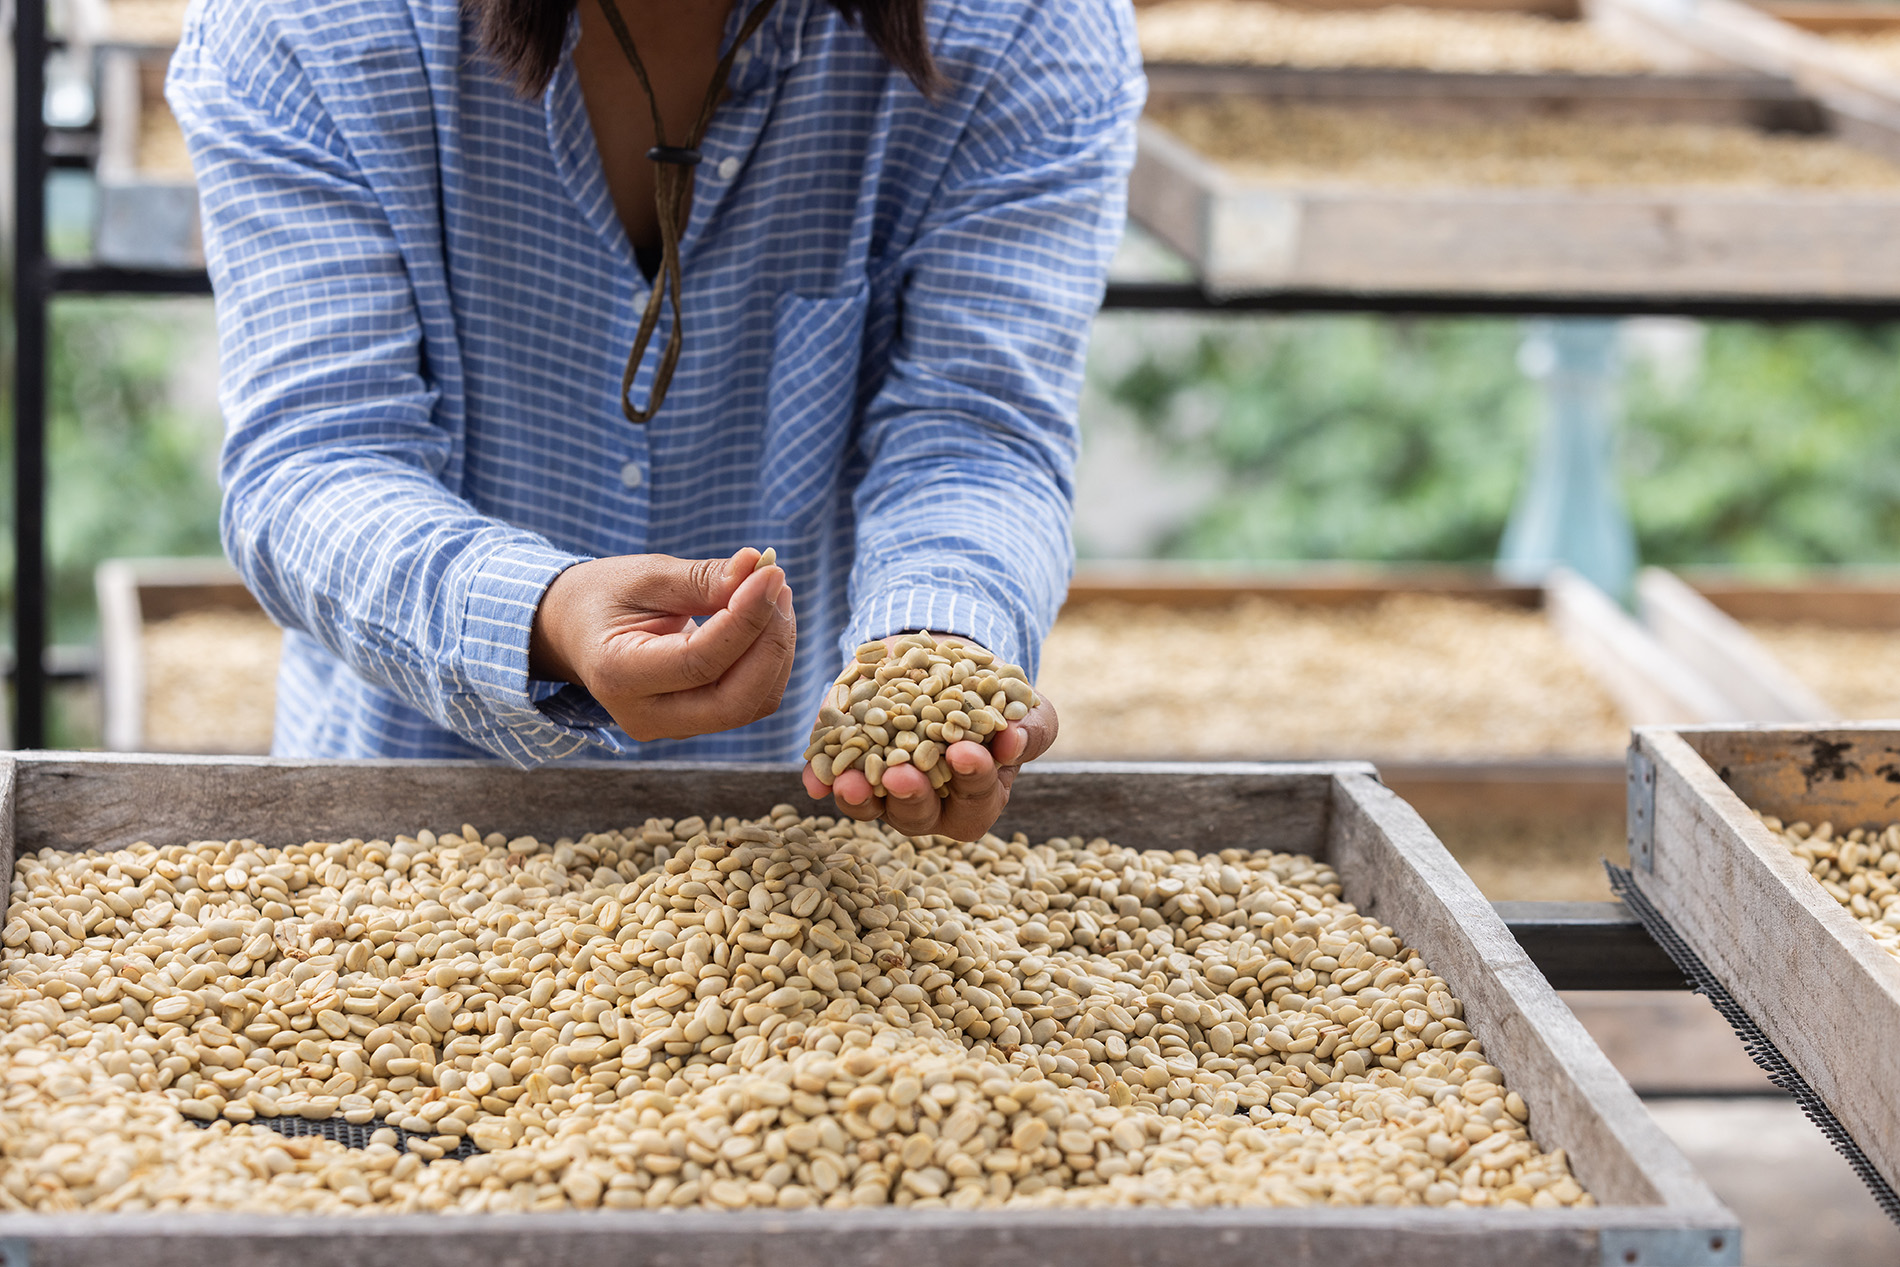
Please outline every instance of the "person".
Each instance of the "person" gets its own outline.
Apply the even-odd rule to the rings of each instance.
[[[225,549],[285,631],[274,751],[322,757],[502,757],[522,765],[568,759],[797,760],[840,659],[862,642],[918,629],[958,634],[1030,670],[1067,585],[1077,400],[1087,333],[1120,231],[1143,79],[1126,0],[649,0],[194,0],[166,87],[193,158],[220,327]],[[882,801],[855,771],[832,788],[842,813],[970,839],[996,820],[1015,770],[1054,739],[1054,707],[1045,704],[984,747],[956,745],[947,800],[893,778]]]

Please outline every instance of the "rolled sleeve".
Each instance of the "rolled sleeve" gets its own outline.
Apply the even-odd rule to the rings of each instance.
[[[557,576],[582,558],[532,541],[507,545],[490,556],[477,570],[469,589],[462,629],[457,644],[463,652],[463,675],[470,691],[484,702],[486,716],[498,729],[490,746],[516,746],[532,760],[551,760],[578,750],[578,744],[587,740],[615,753],[624,749],[607,711],[582,687],[533,680],[528,664],[534,616],[544,592]]]
[[[1079,447],[1077,409],[1089,332],[1124,219],[1135,122],[1146,92],[1132,42],[1092,50],[1109,64],[1110,91],[1095,101],[1044,101],[1033,89],[1057,78],[1036,72],[1040,61],[1077,56],[1054,17],[1019,39],[1015,66],[996,77],[998,95],[976,111],[918,236],[905,253],[904,326],[887,379],[868,411],[862,442],[869,469],[857,492],[858,541],[844,648],[909,627],[965,634],[1034,674],[1043,638],[1062,602],[1072,569],[1073,471]]]
[[[461,441],[458,421],[443,416],[441,381],[457,371],[451,357],[439,353],[425,375],[424,331],[415,304],[412,273],[430,267],[426,242],[400,233],[295,62],[262,26],[191,22],[169,74],[168,95],[191,146],[219,311],[222,403],[228,428],[222,463],[222,533],[227,552],[274,621],[312,637],[359,678],[379,686],[471,743],[524,766],[572,755],[593,745],[619,751],[620,741],[585,692],[538,690],[528,677],[528,640],[541,594],[560,571],[584,557],[556,548],[542,536],[482,514],[456,494]],[[226,78],[225,66],[244,67],[242,86]]]

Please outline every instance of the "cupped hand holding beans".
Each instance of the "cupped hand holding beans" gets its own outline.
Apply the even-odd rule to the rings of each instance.
[[[766,717],[778,708],[791,670],[797,632],[791,590],[772,553],[745,548],[727,559],[687,560],[656,554],[618,556],[582,562],[561,573],[545,592],[534,619],[530,648],[530,672],[537,680],[569,682],[586,688],[629,736],[637,740],[690,737],[734,728]]]
[[[881,818],[906,835],[973,840],[988,831],[1002,813],[1020,765],[1041,756],[1054,742],[1059,724],[1052,704],[1033,690],[1021,670],[959,636],[915,633],[894,636],[860,647],[820,709],[803,777],[807,793],[817,800],[829,794],[842,815],[865,821]]]

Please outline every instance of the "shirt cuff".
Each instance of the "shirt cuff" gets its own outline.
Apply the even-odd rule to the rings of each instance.
[[[859,645],[909,630],[923,630],[960,635],[980,645],[1006,663],[1021,665],[1033,680],[1033,666],[1028,662],[1040,647],[1033,646],[1021,623],[998,609],[995,595],[975,590],[892,585],[858,603],[839,641],[840,656],[848,659]]]
[[[492,554],[469,584],[460,641],[463,685],[483,707],[484,723],[469,737],[517,763],[528,764],[569,756],[588,742],[618,753],[626,748],[605,709],[581,686],[537,681],[529,676],[529,647],[534,615],[547,588],[565,569],[588,559],[536,541],[515,541]]]

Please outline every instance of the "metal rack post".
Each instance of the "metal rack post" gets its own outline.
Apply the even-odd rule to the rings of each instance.
[[[44,528],[47,309],[51,279],[45,248],[46,129],[44,111],[46,37],[44,0],[14,0],[15,99],[14,104],[14,214],[13,299],[15,332],[13,417],[15,746],[30,748],[44,747],[46,735],[46,681],[44,667],[47,587]]]

